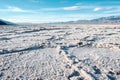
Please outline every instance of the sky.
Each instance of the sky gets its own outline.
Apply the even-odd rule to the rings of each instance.
[[[97,18],[102,17],[110,16],[115,15],[120,15],[120,0],[0,0],[0,19],[2,19],[17,23],[28,23],[26,22],[35,23],[40,23],[57,22],[71,21],[80,20],[88,20]]]

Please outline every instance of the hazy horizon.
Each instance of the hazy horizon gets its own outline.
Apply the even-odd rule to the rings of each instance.
[[[7,0],[1,0],[0,7],[1,7],[0,10],[1,16],[0,14],[0,19],[4,19],[12,22],[19,23],[28,23],[26,22],[33,23],[41,23],[58,22],[70,21],[79,20],[88,20],[103,17],[111,16],[115,15],[119,15],[120,11],[120,5],[119,7],[120,1],[116,0],[100,0],[102,1],[96,0],[62,0],[28,0],[23,1],[19,0],[13,0],[15,1]]]

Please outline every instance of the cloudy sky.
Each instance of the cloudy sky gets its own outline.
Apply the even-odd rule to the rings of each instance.
[[[3,19],[14,22],[30,22],[35,23],[52,22],[64,21],[77,20],[90,19],[102,17],[114,15],[120,15],[120,0],[0,0],[0,19]]]

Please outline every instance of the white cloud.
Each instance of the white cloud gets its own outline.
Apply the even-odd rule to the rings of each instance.
[[[79,10],[80,8],[80,6],[72,6],[68,7],[64,7],[63,10]]]
[[[7,9],[8,11],[17,12],[26,12],[26,11],[20,8],[12,6],[8,6]]]
[[[65,10],[79,10],[80,8],[80,6],[71,6],[69,7],[64,7],[52,8],[43,8],[40,10],[45,11],[52,11]]]
[[[99,11],[103,9],[104,8],[97,7],[93,9],[95,10],[93,11]]]
[[[28,10],[22,9],[18,7],[12,6],[7,6],[6,8],[2,9],[0,9],[0,12],[15,12],[28,13],[39,13],[38,10]]]

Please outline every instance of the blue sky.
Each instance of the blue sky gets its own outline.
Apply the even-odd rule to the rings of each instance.
[[[102,17],[116,15],[120,15],[120,0],[0,0],[0,18],[3,19],[14,22],[30,22],[35,23],[52,22],[66,21],[75,20],[80,20],[97,18]]]

